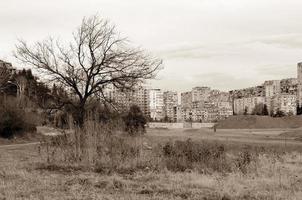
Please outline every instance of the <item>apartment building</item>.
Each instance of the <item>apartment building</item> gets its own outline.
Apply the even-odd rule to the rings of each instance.
[[[266,98],[262,96],[255,96],[253,97],[248,97],[244,98],[234,99],[234,114],[239,114],[237,115],[246,114],[252,114],[254,109],[255,109],[256,105],[262,103],[262,104],[266,104]]]
[[[108,103],[110,103],[120,111],[122,112],[126,112],[130,107],[130,106],[135,105],[139,106],[141,110],[144,114],[145,116],[149,116],[150,114],[149,99],[149,89],[148,89],[143,86],[136,86],[133,90],[129,91],[122,91],[116,88],[112,85],[110,85],[105,88],[104,93],[104,97]]]
[[[265,97],[272,97],[281,93],[281,81],[279,80],[268,80],[270,81],[265,81],[264,84],[265,93]]]
[[[296,78],[290,78],[286,79],[282,79],[280,82],[281,92],[281,94],[284,94],[297,95],[298,89],[298,79]]]
[[[271,101],[272,102],[269,108],[269,110],[273,113],[271,114],[276,114],[278,110],[282,111],[283,112],[287,115],[296,115],[297,113],[297,97],[296,95],[286,94],[280,94],[282,95],[277,95],[272,98]]]
[[[169,121],[173,121],[175,122],[177,121],[178,103],[178,94],[177,92],[169,91],[165,91],[163,94],[164,111],[164,115]]]
[[[165,116],[164,115],[164,104],[163,91],[162,93],[161,89],[150,89],[149,92],[149,100],[150,115],[151,119],[155,120],[156,121],[163,120]]]
[[[211,88],[209,87],[194,87],[191,92],[192,94],[192,102],[203,101],[208,101],[208,97],[210,96]]]
[[[191,108],[192,106],[193,99],[192,96],[192,91],[188,91],[190,92],[185,92],[181,93],[181,104],[182,108],[187,109],[187,108]]]
[[[261,97],[265,96],[265,92],[264,85],[260,85],[260,86],[251,87],[237,90],[233,90],[228,93],[230,93],[230,97],[231,99],[235,99],[251,97]]]

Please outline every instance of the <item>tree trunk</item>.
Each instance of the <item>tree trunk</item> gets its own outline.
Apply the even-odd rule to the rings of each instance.
[[[84,125],[85,115],[86,114],[85,110],[85,106],[82,104],[78,105],[80,106],[75,107],[75,109],[73,113],[73,117],[75,122],[75,125],[82,129]]]

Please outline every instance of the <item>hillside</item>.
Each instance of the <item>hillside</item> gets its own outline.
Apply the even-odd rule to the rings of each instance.
[[[217,128],[226,129],[256,129],[277,128],[297,128],[302,127],[302,116],[290,116],[279,118],[274,118],[267,116],[254,116],[248,115],[250,116],[246,116],[240,115],[242,116],[232,116],[225,120],[219,121],[218,124]]]

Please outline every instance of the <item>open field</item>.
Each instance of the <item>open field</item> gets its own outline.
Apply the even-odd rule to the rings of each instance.
[[[218,122],[218,128],[225,129],[268,129],[275,128],[279,129],[296,128],[302,127],[302,118],[300,115],[294,116],[276,117],[276,118],[268,116],[248,115],[235,115],[223,120]]]
[[[296,129],[217,129],[216,133],[212,129],[208,129],[148,129],[147,138],[156,141],[151,143],[161,142],[169,140],[185,140],[190,138],[196,141],[210,141],[214,142],[221,143],[233,149],[234,148],[246,145],[257,146],[269,147],[281,150],[286,152],[291,151],[302,151],[302,128]]]
[[[185,140],[190,138],[194,141],[206,141],[228,143],[227,148],[239,148],[238,146],[247,144],[252,145],[262,145],[280,149],[286,152],[279,155],[267,154],[260,155],[257,162],[248,169],[247,173],[243,174],[239,170],[228,173],[199,173],[194,171],[172,172],[165,169],[158,171],[143,169],[131,174],[121,174],[115,173],[107,174],[94,172],[88,169],[64,167],[59,168],[45,166],[44,158],[40,157],[38,153],[38,145],[22,146],[9,146],[0,148],[0,199],[111,199],[132,199],[136,200],[147,199],[204,199],[211,200],[269,199],[302,199],[302,154],[297,152],[302,149],[302,143],[295,138],[300,137],[299,129],[293,129],[283,130],[279,129],[269,130],[219,130],[215,133],[211,130],[194,130],[190,129],[174,130],[165,130],[149,129],[147,134],[142,140],[152,147],[169,140]]]

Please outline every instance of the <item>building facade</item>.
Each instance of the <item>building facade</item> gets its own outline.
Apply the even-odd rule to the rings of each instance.
[[[150,103],[149,101],[150,114],[150,118],[153,120],[158,121],[163,120],[165,116],[164,115],[164,103],[163,92],[159,89],[150,89],[149,91],[149,95]]]
[[[281,81],[279,80],[268,80],[270,81],[265,81],[264,86],[265,93],[265,97],[272,97],[281,93],[281,83],[280,85]]]
[[[163,94],[164,113],[164,117],[166,120],[175,122],[177,121],[178,109],[177,110],[178,104],[178,94],[177,92],[169,91],[165,91]]]
[[[286,115],[296,115],[297,113],[297,97],[296,95],[286,94],[280,94],[282,95],[277,95],[272,98],[271,100],[272,102],[270,107],[269,108],[270,112],[271,110],[271,114],[275,114],[278,112],[276,111],[281,111]]]
[[[139,106],[141,110],[146,117],[150,116],[149,95],[149,89],[143,86],[136,86],[133,90],[129,91],[122,91],[118,89],[112,85],[109,85],[104,91],[104,97],[108,103],[112,104],[115,108],[121,112],[125,112],[129,110],[130,106],[135,105]]]
[[[253,97],[249,97],[237,99],[234,99],[234,114],[240,115],[245,114],[252,114],[256,106],[256,105],[261,104],[266,104],[266,98],[261,96],[257,96]]]

